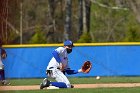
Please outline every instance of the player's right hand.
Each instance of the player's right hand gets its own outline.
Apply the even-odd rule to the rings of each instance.
[[[64,64],[60,62],[60,63],[59,67],[61,71],[64,71]]]

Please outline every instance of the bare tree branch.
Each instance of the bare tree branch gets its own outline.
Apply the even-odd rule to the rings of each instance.
[[[119,10],[126,10],[124,11],[128,10],[128,8],[124,8],[117,6],[115,6],[111,7],[98,2],[95,0],[90,0],[91,2],[100,6],[101,7],[110,9]]]
[[[16,34],[20,35],[19,34],[19,32],[10,22],[3,18],[3,20],[12,30],[16,32]]]

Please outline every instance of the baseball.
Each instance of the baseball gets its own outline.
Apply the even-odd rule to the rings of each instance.
[[[100,78],[100,76],[96,76],[96,79],[99,80]]]

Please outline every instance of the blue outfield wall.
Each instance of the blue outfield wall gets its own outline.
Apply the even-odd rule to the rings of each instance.
[[[106,46],[77,46],[73,48],[73,52],[70,54],[69,55],[69,62],[71,69],[78,69],[81,67],[85,60],[89,60],[92,62],[93,66],[90,72],[91,73],[86,74],[80,73],[70,76],[98,76],[96,75],[103,76],[139,76],[140,74],[140,46],[138,45],[110,45]],[[46,75],[45,73],[47,65],[52,56],[52,54],[51,54],[54,49],[58,47],[59,46],[48,46],[44,47],[40,46],[36,47],[5,47],[8,55],[7,59],[3,60],[4,66],[5,64],[5,69],[6,77],[9,78],[39,78],[46,77]]]

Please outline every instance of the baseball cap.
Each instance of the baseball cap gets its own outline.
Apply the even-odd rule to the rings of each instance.
[[[67,40],[64,42],[64,46],[70,46],[74,47],[73,42],[71,40]]]

